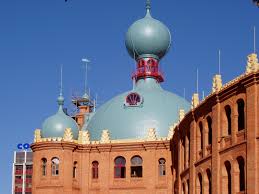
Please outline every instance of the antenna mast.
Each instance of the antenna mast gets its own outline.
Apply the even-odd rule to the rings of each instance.
[[[198,95],[199,89],[198,91],[199,87],[199,72],[197,67],[197,70],[196,75],[197,73],[196,77],[197,75],[196,80],[197,78],[196,83],[196,91]]]
[[[254,41],[253,43],[254,47],[254,53],[256,53],[256,28],[255,25],[253,30],[254,32],[254,39],[253,37]]]
[[[221,51],[219,48],[218,55],[218,72],[220,76],[221,73]]]
[[[60,70],[60,94],[58,95],[62,96],[63,94],[63,65],[61,65]]]

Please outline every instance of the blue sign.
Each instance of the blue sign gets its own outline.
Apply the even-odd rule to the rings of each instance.
[[[17,147],[19,150],[26,149],[24,150],[30,149],[30,144],[26,143],[22,144],[23,143],[19,143],[17,146]]]

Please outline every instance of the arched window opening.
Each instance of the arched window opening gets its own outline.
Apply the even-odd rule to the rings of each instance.
[[[181,140],[182,145],[181,149],[182,148],[181,154],[182,152],[181,157],[181,163],[183,164],[182,167],[183,169],[180,170],[184,170],[186,167],[186,150],[185,143],[185,139],[183,136],[182,142]]]
[[[42,176],[46,176],[47,174],[47,159],[46,158],[42,158],[41,160],[42,166]]]
[[[243,99],[239,99],[237,102],[238,110],[238,131],[243,130],[245,127],[245,115],[244,108],[245,104]]]
[[[200,172],[198,175],[198,177],[199,185],[198,183],[199,188],[197,193],[203,194],[202,190],[203,192],[202,178],[202,176]]]
[[[206,171],[208,182],[208,193],[211,194],[212,194],[212,186],[211,177],[211,173],[210,169],[207,169]]]
[[[203,126],[202,122],[199,122],[199,126],[197,130],[197,148],[198,158],[199,160],[202,156],[203,142]]]
[[[126,161],[124,157],[120,156],[116,158],[114,162],[115,162],[114,173],[114,177],[117,178],[125,178],[126,176],[126,166],[125,168]]]
[[[159,172],[159,176],[165,176],[166,174],[166,163],[165,165],[166,161],[164,158],[160,158],[158,162],[159,162],[159,167],[158,165]]]
[[[210,116],[207,117],[208,131],[208,144],[211,145],[212,143],[212,120]]]
[[[243,156],[242,158],[241,156],[237,158],[239,169],[239,187],[240,191],[245,191],[245,162],[243,158]]]
[[[60,164],[59,158],[55,157],[56,158],[52,158],[51,162],[52,160],[51,166],[52,172],[52,176],[58,176],[59,174],[59,162]]]
[[[141,157],[139,156],[135,156],[131,158],[131,177],[142,177],[142,162],[143,162]]]
[[[229,161],[227,161],[223,164],[225,164],[225,166],[227,174],[227,190],[228,190],[227,194],[231,194],[232,187],[231,186],[232,179],[231,174],[231,165]]]
[[[187,189],[188,189],[187,193],[189,194],[190,192],[190,187],[189,178],[187,181]]]
[[[231,108],[228,104],[226,107],[225,105],[225,110],[227,121],[227,134],[230,135],[231,135],[232,128],[231,121]]]
[[[92,164],[92,178],[94,179],[98,179],[98,168],[99,164],[98,161],[93,161]]]
[[[73,167],[73,178],[76,178],[77,174],[77,162],[75,160]]]
[[[182,193],[185,194],[186,194],[185,188],[185,184],[183,182],[182,185]]]

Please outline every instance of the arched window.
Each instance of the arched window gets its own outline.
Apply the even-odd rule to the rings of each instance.
[[[243,99],[239,99],[237,102],[238,110],[238,131],[243,130],[245,127],[245,115],[244,108],[245,104]]]
[[[208,183],[208,192],[206,193],[211,194],[212,194],[212,186],[211,177],[211,173],[210,169],[207,169],[206,171]]]
[[[142,162],[143,162],[141,157],[139,156],[135,156],[131,158],[131,177],[142,177]]]
[[[231,109],[229,105],[227,105],[226,107],[225,105],[225,110],[227,121],[227,134],[230,135],[231,135],[231,130],[232,132],[231,125]]]
[[[185,194],[186,194],[185,188],[185,184],[183,182],[182,185],[182,193]]]
[[[125,178],[126,176],[126,166],[125,168],[126,161],[124,157],[120,156],[116,158],[115,159],[114,176],[116,178]]]
[[[190,192],[190,187],[189,178],[187,181],[187,189],[188,189],[187,193],[189,194]]]
[[[98,168],[99,164],[98,161],[93,161],[92,164],[92,178],[94,179],[98,179]]]
[[[198,183],[197,187],[198,185],[197,189],[197,193],[199,194],[203,194],[202,190],[203,192],[202,178],[202,176],[200,172],[198,175]]]
[[[73,167],[73,178],[76,178],[77,174],[77,162],[75,160]]]
[[[239,190],[241,191],[245,191],[245,163],[243,157],[239,156],[237,159],[238,164],[239,168]]]
[[[197,130],[197,151],[199,156],[198,157],[199,160],[202,156],[203,142],[203,126],[202,122],[199,122],[199,128]]]
[[[208,131],[208,144],[211,145],[212,143],[212,120],[210,116],[207,117]]]
[[[165,176],[166,174],[166,163],[165,165],[166,161],[164,158],[160,158],[158,161],[159,163],[158,167],[159,171],[159,176]]]
[[[58,158],[56,157],[54,158],[52,158],[51,163],[52,161],[51,166],[52,172],[52,176],[58,176],[59,174],[59,164],[60,162]]]
[[[227,161],[223,164],[225,165],[225,169],[227,174],[227,181],[224,183],[228,185],[225,186],[227,186],[227,190],[228,190],[227,194],[231,194],[232,187],[231,186],[232,179],[231,174],[231,165],[229,161]]]
[[[41,160],[42,166],[41,165],[42,169],[42,176],[46,176],[47,174],[47,159],[46,158],[42,158]]]

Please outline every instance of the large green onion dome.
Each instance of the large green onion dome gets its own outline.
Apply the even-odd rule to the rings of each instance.
[[[152,17],[150,13],[150,6],[147,6],[147,12],[145,17],[133,23],[128,30],[125,41],[126,47],[129,53],[132,58],[137,59],[147,57],[152,57],[158,59],[160,59],[166,54],[170,47],[171,41],[171,37],[169,29],[161,22],[153,18]]]
[[[132,77],[135,83],[133,90],[126,92],[115,97],[100,107],[89,119],[83,127],[83,130],[89,130],[92,140],[100,140],[102,130],[109,130],[111,139],[142,139],[147,137],[149,129],[155,128],[157,137],[167,137],[170,126],[179,121],[179,110],[184,109],[186,113],[190,108],[190,104],[184,99],[173,93],[166,91],[160,86],[160,82],[164,81],[163,75],[160,71],[159,64],[160,59],[165,55],[169,48],[171,43],[171,38],[170,33],[167,27],[159,21],[152,18],[150,14],[150,1],[147,1],[147,13],[144,18],[135,22],[129,29],[126,35],[126,46],[129,53],[137,62],[137,68]]]
[[[50,138],[55,137],[55,138],[64,136],[64,133],[67,128],[71,128],[72,134],[73,134],[73,138],[76,139],[78,138],[78,126],[74,119],[73,119],[65,114],[63,110],[64,99],[62,95],[61,94],[58,98],[58,103],[59,107],[57,113],[50,117],[45,120],[43,124],[41,134],[42,132],[42,138]]]
[[[169,128],[173,124],[178,121],[179,117],[178,115],[179,109],[183,109],[187,112],[190,108],[190,104],[184,99],[173,93],[164,90],[156,80],[152,78],[148,78],[144,79],[140,79],[136,84],[135,88],[131,91],[126,92],[115,97],[100,107],[90,119],[89,123],[83,128],[90,131],[91,137],[94,140],[99,140],[103,129],[108,129],[112,139],[131,139],[146,138],[149,128],[155,128],[158,137],[167,137]]]

